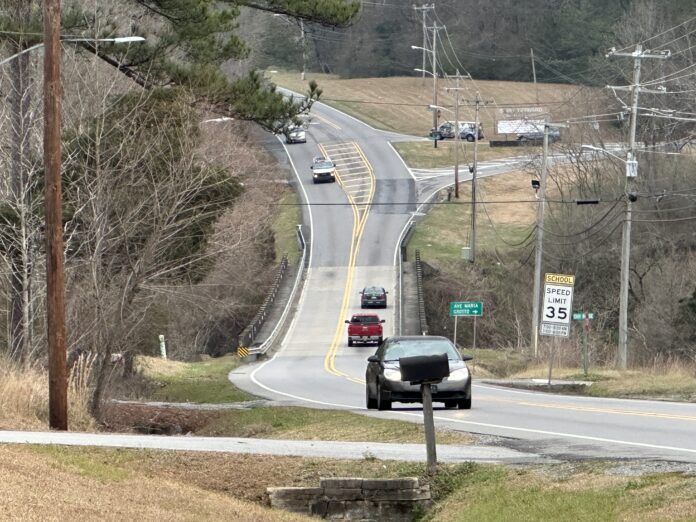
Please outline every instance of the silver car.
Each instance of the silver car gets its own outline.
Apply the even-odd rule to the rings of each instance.
[[[449,339],[438,336],[398,336],[388,338],[382,343],[374,355],[368,358],[368,364],[366,372],[366,405],[368,409],[390,410],[393,402],[412,403],[422,402],[422,394],[419,385],[413,385],[408,382],[401,381],[400,359],[404,357],[421,356],[444,354],[448,355],[450,375],[440,383],[431,386],[433,401],[442,402],[449,408],[471,409],[471,376],[465,361],[473,359],[469,355],[462,356]]]

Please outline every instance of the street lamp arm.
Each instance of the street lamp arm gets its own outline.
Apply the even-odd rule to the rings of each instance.
[[[438,75],[430,71],[418,68],[414,68],[414,71],[425,73],[430,75],[434,77],[437,77]]]
[[[0,66],[1,66],[24,54],[36,49],[44,46],[44,42],[41,42],[25,49],[1,61],[0,62]]]
[[[412,44],[411,49],[416,50],[420,50],[431,53],[432,55],[433,51],[432,50],[422,47],[413,45]]]
[[[627,162],[626,160],[607,150],[602,148],[589,145],[583,145],[582,144],[581,149],[586,150],[591,150],[599,152],[602,152],[615,158],[619,160],[624,163],[628,163]]]

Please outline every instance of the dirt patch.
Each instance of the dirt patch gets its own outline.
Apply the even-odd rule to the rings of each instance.
[[[101,422],[105,431],[114,432],[132,432],[148,434],[173,435],[193,433],[201,429],[220,416],[221,412],[195,410],[167,407],[158,407],[146,405],[124,404],[111,404],[104,407]]]

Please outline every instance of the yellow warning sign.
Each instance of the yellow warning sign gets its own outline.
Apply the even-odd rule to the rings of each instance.
[[[545,283],[550,284],[566,285],[570,286],[574,286],[575,275],[564,275],[560,274],[546,273],[545,276]]]
[[[249,351],[248,347],[240,346],[237,349],[237,355],[241,358],[243,358],[249,356]]]

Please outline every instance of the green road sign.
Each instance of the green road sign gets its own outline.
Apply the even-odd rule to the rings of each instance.
[[[450,302],[450,307],[449,314],[451,317],[466,316],[483,316],[483,302]]]
[[[591,312],[587,313],[583,312],[574,312],[573,315],[573,320],[583,320],[586,318],[591,320],[594,319],[594,314]]]

